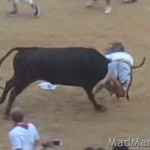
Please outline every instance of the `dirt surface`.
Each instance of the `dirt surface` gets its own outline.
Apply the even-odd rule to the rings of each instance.
[[[0,8],[0,49],[1,57],[5,54],[12,48],[18,46],[33,46],[56,47],[73,46],[94,47],[103,53],[106,45],[110,42],[117,40],[122,41],[126,49],[130,51],[135,57],[136,63],[140,62],[143,56],[147,56],[147,61],[143,68],[134,71],[134,79],[131,91],[131,103],[123,99],[118,101],[111,97],[104,89],[96,95],[98,103],[105,105],[107,109],[107,113],[100,113],[94,110],[83,89],[75,87],[60,86],[57,90],[51,91],[43,91],[37,87],[38,82],[34,83],[23,92],[16,100],[14,106],[21,106],[26,112],[26,119],[37,124],[42,139],[51,136],[62,139],[63,141],[63,146],[57,149],[66,150],[82,150],[88,146],[102,146],[108,149],[112,149],[107,146],[109,138],[112,137],[125,140],[133,137],[145,140],[150,139],[150,121],[149,117],[150,105],[150,92],[149,88],[150,78],[150,72],[148,68],[150,53],[150,33],[150,0],[139,0],[139,2],[134,4],[123,4],[121,0],[116,0],[112,1],[113,10],[111,14],[105,15],[103,12],[104,1],[100,1],[99,7],[88,9],[85,8],[85,1],[77,0],[38,0],[37,2],[41,8],[41,16],[38,18],[33,18],[31,8],[22,4],[19,5],[20,11],[16,16],[10,16],[6,13],[11,9],[11,3],[5,1],[1,1]],[[4,121],[2,118],[2,114],[7,103],[4,103],[0,108],[0,150],[10,149],[9,143],[7,135],[11,125],[11,121]],[[12,59],[14,55],[13,53],[3,64],[1,68],[1,75],[4,79],[0,81],[1,86],[4,86],[5,82],[13,75],[12,63]],[[133,147],[132,149],[146,150],[150,148]]]

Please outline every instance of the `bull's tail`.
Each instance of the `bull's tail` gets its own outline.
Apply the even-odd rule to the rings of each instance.
[[[0,67],[2,63],[12,52],[17,51],[21,49],[20,47],[15,47],[17,48],[14,48],[8,51],[7,54],[0,59]],[[1,77],[0,77],[1,80],[3,78]]]
[[[14,48],[8,51],[7,54],[0,59],[0,67],[2,63],[12,52],[17,51],[21,48],[15,47],[17,48]]]
[[[132,65],[132,69],[136,69],[142,67],[144,65],[146,58],[145,56],[142,61],[139,65],[133,66]]]

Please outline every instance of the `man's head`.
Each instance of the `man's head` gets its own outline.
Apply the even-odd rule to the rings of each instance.
[[[14,121],[16,123],[22,122],[24,118],[24,113],[22,109],[18,107],[15,108],[14,107],[10,113],[10,116],[13,122]]]
[[[110,43],[106,49],[106,54],[110,52],[111,51],[124,51],[124,48],[121,42],[116,42],[118,41]]]

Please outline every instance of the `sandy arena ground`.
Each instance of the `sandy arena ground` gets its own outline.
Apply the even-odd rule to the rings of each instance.
[[[134,4],[123,4],[121,0],[112,0],[113,12],[107,16],[103,12],[104,0],[100,1],[99,7],[88,9],[85,8],[85,1],[77,0],[41,0],[35,1],[41,6],[41,16],[38,18],[33,18],[31,8],[22,4],[19,5],[20,11],[16,16],[10,16],[6,13],[11,9],[11,3],[7,1],[1,1],[0,8],[0,47],[1,57],[5,54],[12,48],[18,46],[34,46],[55,47],[74,46],[93,47],[97,48],[100,52],[104,53],[104,49],[107,44],[115,40],[119,40],[123,42],[126,49],[130,51],[135,57],[136,63],[140,62],[145,55],[147,58],[146,64],[141,68],[134,71],[134,79],[130,94],[132,99],[131,103],[123,99],[118,101],[110,97],[104,89],[96,95],[98,103],[105,105],[107,109],[107,113],[100,113],[94,110],[83,89],[82,88],[61,86],[56,90],[52,91],[44,91],[37,87],[38,82],[34,83],[29,87],[20,95],[16,99],[14,106],[21,106],[26,112],[26,119],[37,124],[42,139],[52,136],[63,140],[63,146],[56,149],[67,150],[82,150],[88,146],[102,146],[109,150],[112,149],[107,146],[109,137],[113,137],[125,140],[133,137],[145,140],[150,139],[150,120],[149,116],[150,108],[150,92],[149,88],[150,78],[150,72],[148,68],[150,53],[150,33],[150,0],[139,0],[139,2]],[[6,150],[10,149],[7,134],[11,126],[11,122],[2,120],[2,114],[7,103],[4,103],[0,108],[0,150]],[[1,75],[4,79],[0,81],[0,86],[4,86],[6,81],[12,76],[13,72],[12,65],[12,61],[14,54],[12,54],[3,64],[1,68]],[[136,150],[141,149],[147,150],[150,148],[144,148],[134,147],[130,149]]]

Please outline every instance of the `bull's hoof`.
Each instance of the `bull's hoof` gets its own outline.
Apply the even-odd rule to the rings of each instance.
[[[107,109],[105,109],[107,108],[102,105],[98,105],[95,107],[97,111],[98,110],[100,112],[106,112]]]

